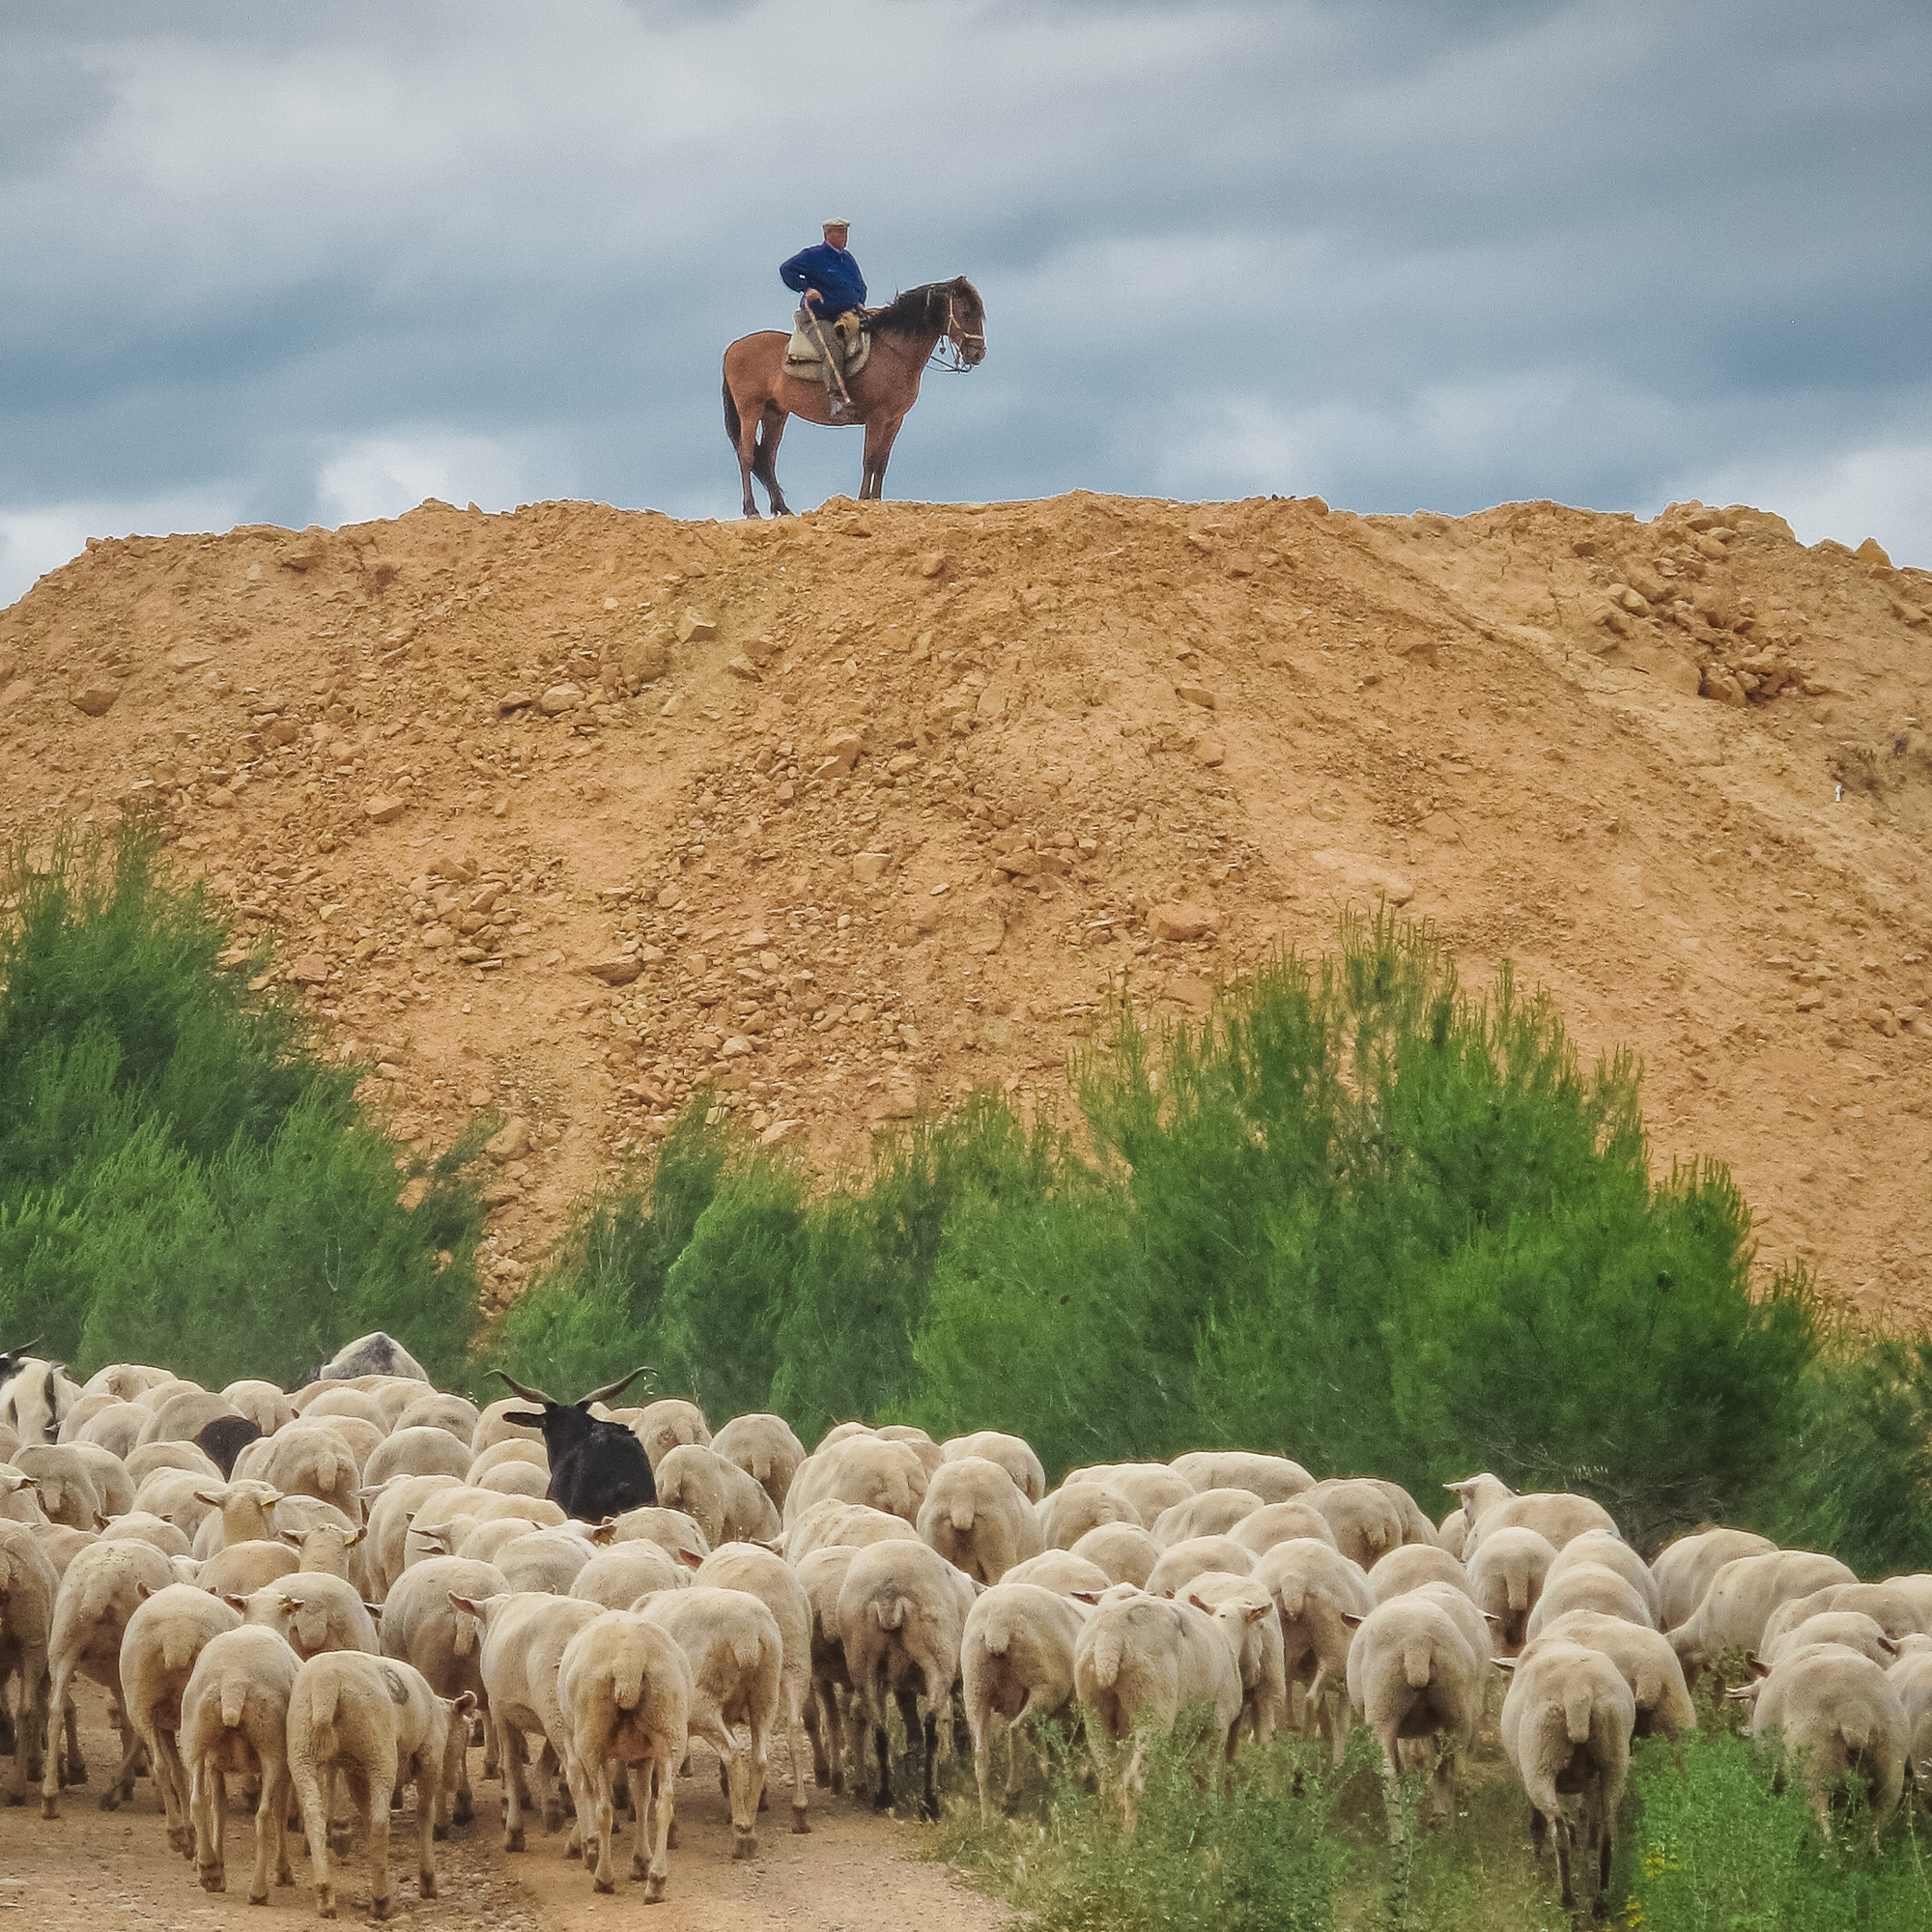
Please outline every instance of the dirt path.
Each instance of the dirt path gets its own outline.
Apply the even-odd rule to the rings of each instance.
[[[672,1853],[669,1901],[646,1914],[640,1888],[622,1878],[614,1897],[597,1898],[582,1863],[561,1857],[562,1838],[531,1830],[529,1853],[513,1859],[502,1853],[497,1786],[478,1783],[478,1820],[436,1848],[440,1897],[425,1902],[414,1895],[412,1801],[395,1822],[390,1854],[396,1922],[429,1932],[488,1927],[493,1932],[596,1932],[647,1923],[652,1932],[686,1932],[728,1926],[731,1932],[915,1932],[944,1924],[952,1932],[989,1932],[1006,1921],[1002,1910],[920,1855],[917,1827],[875,1818],[847,1800],[813,1793],[812,1833],[802,1838],[788,1833],[788,1805],[775,1762],[773,1808],[761,1819],[759,1858],[746,1865],[731,1862],[728,1820],[710,1753],[697,1749],[694,1776],[678,1785],[679,1847]],[[130,1805],[104,1815],[97,1804],[115,1748],[101,1690],[85,1685],[79,1694],[90,1782],[66,1794],[60,1821],[43,1821],[37,1798],[0,1814],[0,1932],[272,1932],[277,1926],[317,1925],[305,1849],[292,1843],[296,1886],[275,1889],[266,1909],[248,1908],[247,1883],[253,1844],[252,1821],[232,1796],[227,1840],[229,1890],[212,1895],[198,1888],[191,1865],[168,1849],[156,1788],[142,1779]],[[343,1923],[367,1918],[369,1895],[360,1833],[339,1877]],[[620,1821],[620,1871],[628,1869],[629,1821]]]

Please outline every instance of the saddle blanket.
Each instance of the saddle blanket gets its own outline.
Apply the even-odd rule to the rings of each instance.
[[[787,372],[802,379],[816,382],[821,380],[821,358],[817,347],[804,330],[795,325],[784,357]],[[861,328],[855,341],[847,346],[842,374],[848,382],[864,369],[869,357],[871,343],[871,331]]]

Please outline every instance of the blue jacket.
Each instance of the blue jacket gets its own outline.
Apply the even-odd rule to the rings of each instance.
[[[782,264],[779,272],[785,287],[802,295],[809,287],[818,291],[823,300],[810,306],[811,312],[825,319],[835,318],[847,310],[865,305],[867,286],[853,254],[822,242],[797,253]]]

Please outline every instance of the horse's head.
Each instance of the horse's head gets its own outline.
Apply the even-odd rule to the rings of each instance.
[[[984,306],[979,293],[967,278],[960,276],[942,286],[947,301],[945,331],[965,366],[976,366],[983,360],[986,353]]]

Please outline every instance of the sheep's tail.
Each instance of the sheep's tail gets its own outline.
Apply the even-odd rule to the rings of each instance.
[[[1432,1681],[1435,1661],[1433,1644],[1426,1638],[1416,1638],[1406,1645],[1403,1652],[1406,1682],[1411,1689],[1426,1689]]]
[[[1092,1656],[1093,1672],[1095,1681],[1102,1689],[1111,1689],[1119,1681],[1123,1662],[1123,1643],[1118,1627],[1111,1624],[1101,1630],[1095,1641]]]
[[[164,1667],[171,1672],[183,1672],[192,1668],[198,1650],[197,1634],[191,1630],[170,1625],[163,1628],[159,1637],[159,1647]]]
[[[1528,1599],[1528,1577],[1526,1571],[1513,1570],[1506,1577],[1508,1609],[1513,1613],[1520,1614],[1526,1612],[1530,1606]]]
[[[611,1678],[612,1699],[618,1709],[634,1711],[642,1699],[645,1672],[644,1653],[641,1645],[633,1643],[623,1646],[611,1667]]]
[[[952,1504],[950,1515],[951,1524],[954,1531],[961,1534],[969,1533],[973,1528],[975,1520],[975,1508],[970,1498],[960,1498]]]
[[[1839,1719],[1839,1729],[1841,1737],[1849,1751],[1861,1753],[1868,1751],[1872,1743],[1873,1725],[1869,1712],[1849,1712]]]
[[[897,1596],[889,1603],[875,1602],[870,1606],[875,1620],[881,1629],[887,1631],[895,1631],[902,1628],[912,1607],[910,1600],[903,1596]]]
[[[1570,1690],[1564,1701],[1564,1709],[1568,1741],[1574,1746],[1585,1745],[1589,1740],[1594,1709],[1594,1697],[1587,1686],[1578,1686]]]
[[[221,1721],[224,1727],[232,1730],[240,1727],[242,1721],[247,1697],[248,1682],[244,1673],[237,1672],[223,1678],[220,1688],[220,1704]]]
[[[311,1755],[318,1760],[331,1759],[337,1754],[334,1725],[340,1690],[339,1681],[330,1677],[319,1688],[310,1688],[310,1726]]]
[[[452,1612],[455,1625],[452,1646],[452,1654],[458,1657],[468,1657],[476,1646],[477,1625],[472,1617]]]
[[[1011,1619],[997,1612],[985,1620],[980,1629],[980,1637],[983,1650],[990,1657],[1005,1657],[1008,1653],[1014,1635]]]
[[[1307,1585],[1299,1579],[1293,1579],[1284,1583],[1276,1593],[1279,1614],[1285,1622],[1292,1622],[1301,1617],[1306,1607]]]
[[[742,1633],[727,1646],[735,1665],[740,1671],[749,1672],[757,1667],[764,1654],[763,1642],[758,1634],[753,1630]]]

